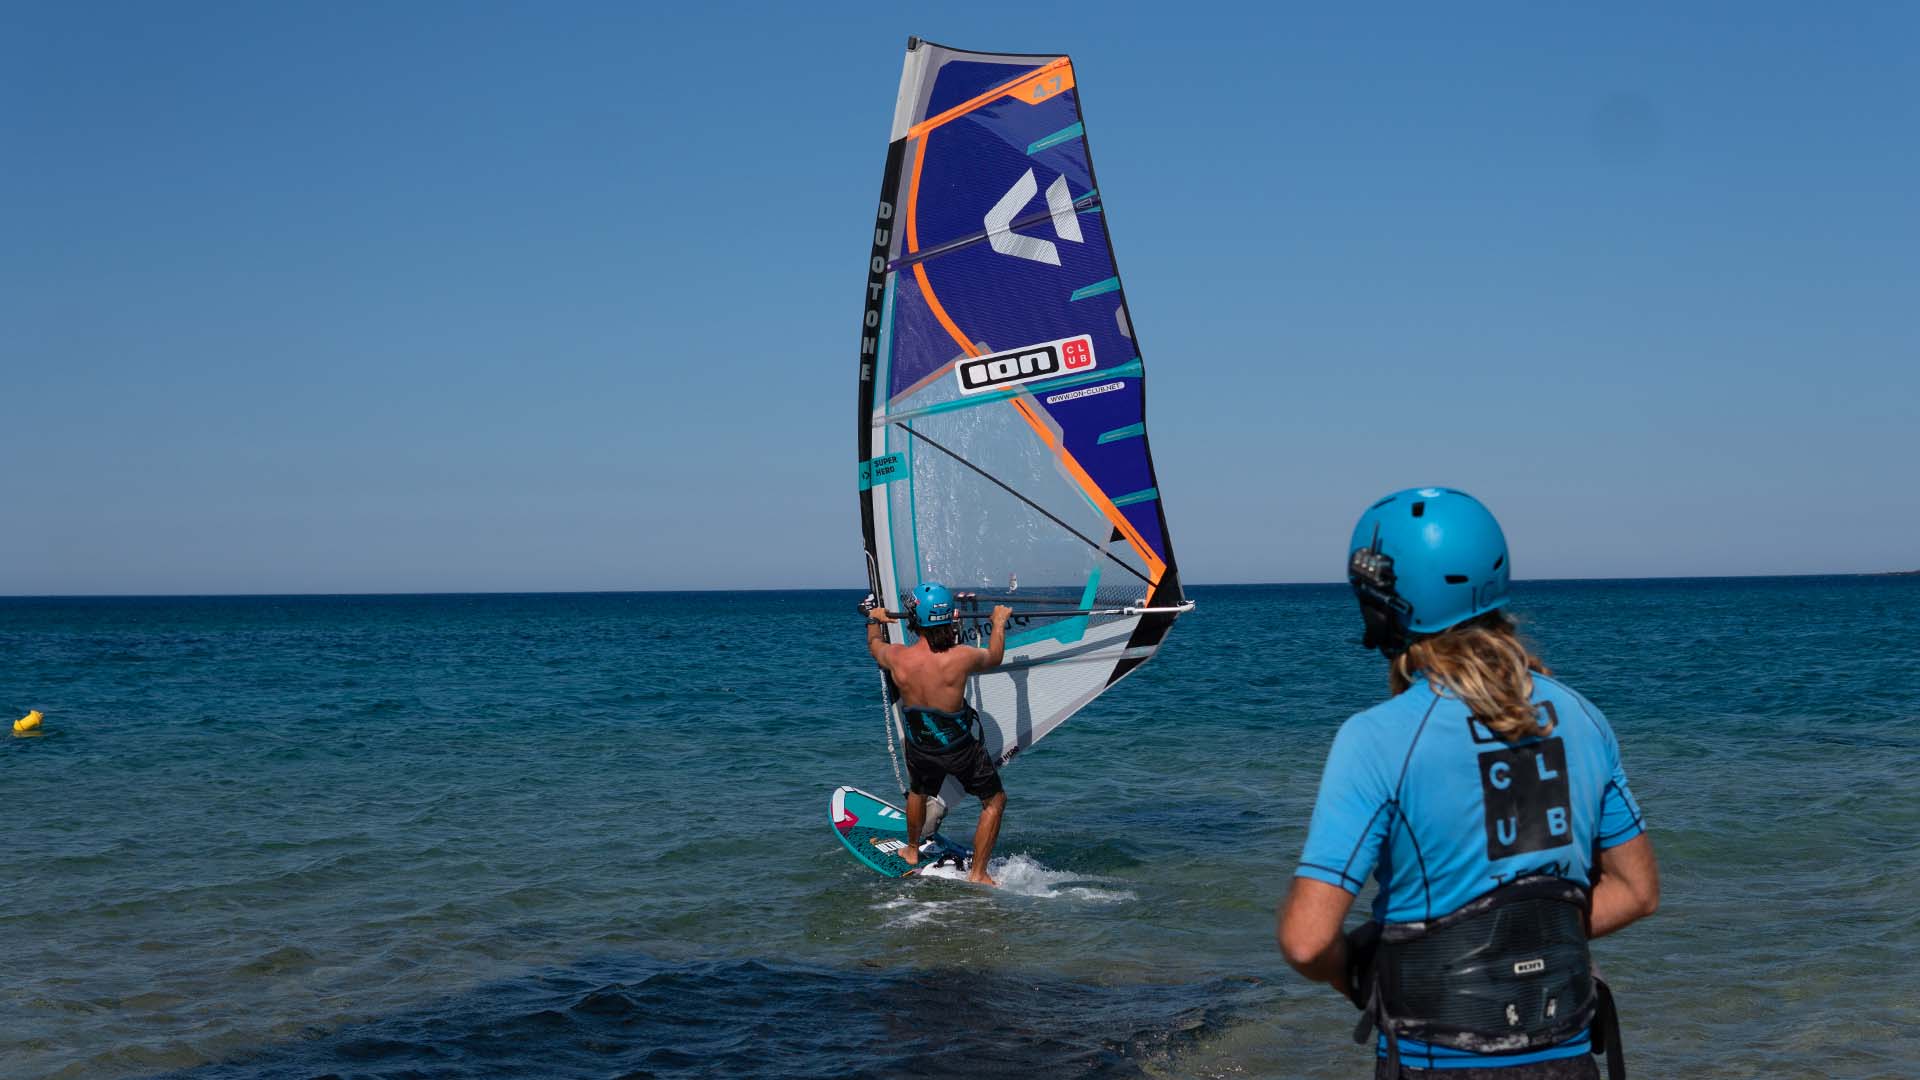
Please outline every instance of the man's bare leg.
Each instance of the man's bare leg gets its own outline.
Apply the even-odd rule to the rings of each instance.
[[[987,865],[1000,828],[1006,797],[1003,790],[982,801],[982,808],[974,839],[974,851],[969,880],[976,883],[998,886],[998,882],[987,875]]]
[[[920,860],[918,851],[922,828],[924,823],[926,796],[915,793],[909,793],[906,802],[906,813],[908,837],[906,847],[896,853],[910,865],[917,866]]]

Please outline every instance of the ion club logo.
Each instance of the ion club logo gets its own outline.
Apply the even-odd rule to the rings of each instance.
[[[1012,385],[1090,370],[1097,366],[1090,336],[1082,336],[1029,346],[1017,350],[961,360],[955,366],[961,394],[973,394]]]

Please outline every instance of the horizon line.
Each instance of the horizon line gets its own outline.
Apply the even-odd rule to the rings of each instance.
[[[459,590],[420,592],[392,591],[278,592],[83,593],[0,594],[0,601],[23,600],[108,599],[138,600],[151,599],[283,599],[332,598],[591,596],[663,594],[716,594],[772,592],[824,592],[859,591],[859,585],[838,586],[760,586],[725,588],[634,588],[534,590]],[[1724,575],[1676,575],[1514,579],[1515,584],[1559,584],[1566,583],[1715,581],[1920,576],[1920,569],[1900,570]],[[1337,580],[1295,582],[1247,581],[1185,582],[1183,586],[1196,588],[1345,586],[1345,581]]]

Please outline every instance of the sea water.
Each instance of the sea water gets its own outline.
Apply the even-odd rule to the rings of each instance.
[[[1352,1007],[1289,972],[1273,944],[1273,906],[1289,885],[1328,744],[1341,720],[1385,694],[1384,662],[1355,646],[1359,619],[1342,587],[1202,587],[1158,656],[1004,772],[1011,799],[994,865],[1002,891],[949,880],[886,881],[849,859],[827,824],[827,795],[839,783],[896,791],[854,591],[606,595],[0,600],[0,706],[45,709],[44,735],[0,739],[0,1077],[1146,1077],[1370,1076],[1369,1051],[1351,1043]],[[1517,584],[1515,607],[1550,663],[1609,714],[1663,866],[1661,912],[1594,947],[1621,1003],[1629,1062],[1637,1076],[1915,1076],[1920,1059],[1920,578],[1848,577]],[[960,808],[947,830],[967,836],[973,811]]]

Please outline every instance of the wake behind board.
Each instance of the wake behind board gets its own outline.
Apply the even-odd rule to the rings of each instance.
[[[920,862],[917,866],[909,864],[897,853],[907,845],[907,827],[904,811],[860,789],[842,785],[831,795],[829,819],[841,841],[857,860],[884,876],[897,878],[915,875],[932,866],[949,865],[964,871],[970,866],[972,850],[937,834],[923,840],[920,846]]]

